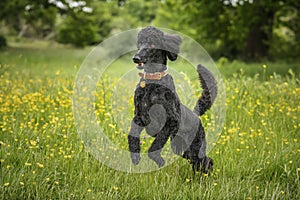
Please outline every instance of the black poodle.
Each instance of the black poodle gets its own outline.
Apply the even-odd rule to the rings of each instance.
[[[145,72],[139,73],[140,81],[135,90],[134,103],[135,106],[134,117],[131,123],[131,128],[128,137],[129,148],[131,153],[132,162],[137,165],[140,159],[140,134],[145,127],[147,133],[155,138],[148,151],[148,156],[157,163],[160,168],[165,164],[160,152],[170,137],[171,141],[171,147],[174,153],[180,155],[184,158],[190,160],[194,171],[201,171],[206,173],[213,167],[213,160],[206,156],[206,142],[204,129],[199,118],[203,114],[211,107],[217,95],[217,84],[212,74],[207,69],[198,64],[197,70],[203,91],[201,97],[199,98],[193,112],[181,103],[176,92],[172,76],[167,72],[167,58],[173,61],[177,59],[181,42],[180,36],[165,33],[154,27],[150,26],[143,29],[138,33],[137,42],[138,52],[134,55],[133,60],[137,64],[137,68]]]

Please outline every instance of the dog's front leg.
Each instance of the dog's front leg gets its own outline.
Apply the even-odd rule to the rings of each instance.
[[[128,136],[128,140],[129,148],[131,155],[131,157],[133,164],[137,165],[139,163],[140,159],[140,135],[144,127],[139,126],[136,124],[135,123],[133,119],[131,123],[131,128]]]
[[[167,132],[163,132],[163,133],[158,134],[152,144],[148,151],[148,154],[149,158],[156,162],[159,167],[162,167],[165,163],[164,159],[162,158],[160,153],[163,147],[166,143],[168,141],[169,135]]]

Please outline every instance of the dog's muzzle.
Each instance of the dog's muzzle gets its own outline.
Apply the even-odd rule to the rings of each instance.
[[[137,66],[137,69],[143,70],[141,69],[144,69],[144,62],[142,62],[140,57],[136,54],[133,58],[133,62],[137,64],[136,68]]]

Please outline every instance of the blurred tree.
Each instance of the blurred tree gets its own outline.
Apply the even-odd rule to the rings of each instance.
[[[54,35],[55,29],[57,28],[57,41],[64,43],[71,43],[77,46],[81,46],[97,42],[105,37],[109,34],[111,29],[110,25],[110,7],[106,7],[110,4],[106,1],[100,1],[86,0],[82,1],[70,0],[1,0],[0,5],[1,9],[0,14],[0,21],[5,22],[5,25],[9,27],[12,33],[14,33],[20,37],[26,36],[29,37],[35,37],[44,38],[50,34]],[[57,27],[56,20],[59,14],[61,16],[62,22]]]
[[[58,28],[57,33],[57,41],[63,43],[67,43],[72,44],[78,47],[82,47],[88,45],[101,42],[106,37],[110,34],[112,27],[111,20],[112,16],[117,11],[113,11],[116,4],[112,2],[102,1],[93,1],[88,5],[92,8],[92,12],[82,12],[82,10],[74,11],[70,14],[66,14],[64,19],[62,23]]]
[[[207,0],[195,1],[181,0],[177,1],[173,0],[165,0],[161,5],[158,12],[159,14],[155,21],[158,25],[170,27],[188,34],[205,46],[210,42],[214,48],[213,55],[216,57],[224,56],[230,58],[242,58],[250,60],[259,59],[270,56],[276,41],[274,35],[276,28],[282,30],[284,28],[290,31],[294,38],[292,39],[294,47],[299,46],[299,32],[300,14],[299,7],[300,1],[286,0],[275,1],[271,0],[266,0],[262,1],[256,0],[237,0],[231,1],[227,0],[213,1]],[[287,46],[289,46],[287,41],[282,38],[282,42]],[[172,14],[177,12],[179,16]]]
[[[250,60],[268,57],[277,57],[296,56],[300,54],[300,1],[290,0],[214,0],[160,0],[154,1],[146,0],[43,0],[0,0],[0,21],[11,29],[15,35],[37,37],[43,38],[50,34],[57,33],[57,40],[64,43],[73,43],[77,46],[86,45],[101,41],[113,31],[118,32],[132,28],[154,24],[160,27],[170,28],[189,35],[202,44],[215,57],[226,57],[231,59],[242,58]],[[57,19],[62,19],[61,23],[57,23]]]
[[[117,15],[113,20],[113,25],[114,29],[121,30],[127,30],[131,28],[135,28],[141,26],[146,26],[152,23],[156,16],[157,9],[159,5],[160,1],[142,0],[119,0],[118,3],[119,6]]]
[[[111,32],[114,27],[112,22],[114,17],[116,17],[118,13],[118,7],[116,3],[115,2],[103,0],[104,1],[93,1],[91,2],[91,6],[93,9],[93,18],[95,25],[97,28],[98,38],[96,42],[102,42]]]
[[[21,37],[27,32],[28,28],[32,28],[38,35],[42,37],[51,31],[54,25],[57,11],[57,7],[53,4],[52,4],[47,0],[1,0],[0,5],[1,9],[0,14],[0,20],[5,22],[7,26],[11,27],[11,30],[16,31],[19,37]]]
[[[4,36],[0,35],[0,50],[5,47],[7,46],[7,44],[6,40]]]
[[[98,38],[97,37],[97,27],[94,20],[90,17],[83,14],[77,14],[76,17],[68,16],[64,19],[63,23],[58,27],[56,40],[61,43],[68,44],[72,44],[77,47],[83,47],[87,45],[89,45],[96,42]]]

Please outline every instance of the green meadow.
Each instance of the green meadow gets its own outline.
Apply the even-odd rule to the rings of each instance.
[[[148,173],[135,173],[123,172],[112,169],[103,164],[87,151],[77,132],[72,111],[72,95],[76,76],[81,64],[92,48],[76,49],[55,44],[50,45],[34,41],[30,44],[22,45],[16,43],[0,51],[0,182],[0,199],[134,199],[138,200],[149,199],[249,199],[300,199],[300,103],[300,61],[247,63],[220,59],[216,63],[225,83],[226,97],[226,118],[224,126],[214,146],[208,155],[214,159],[214,171],[210,174],[194,174],[188,161],[180,158],[164,168]],[[127,55],[115,61],[106,73],[98,90],[95,103],[96,112],[101,125],[106,128],[106,134],[112,142],[126,149],[128,130],[124,130],[114,124],[111,118],[113,110],[110,104],[117,78],[136,65],[131,61],[131,55]],[[195,76],[196,72],[191,68],[185,68],[185,61],[179,60],[169,65],[180,71]],[[143,139],[141,147],[145,151],[152,138]],[[198,80],[191,80],[193,85],[200,86]],[[131,116],[133,105],[128,105],[129,115]],[[206,124],[209,117],[204,115],[202,119]],[[127,123],[131,117],[120,119]]]

